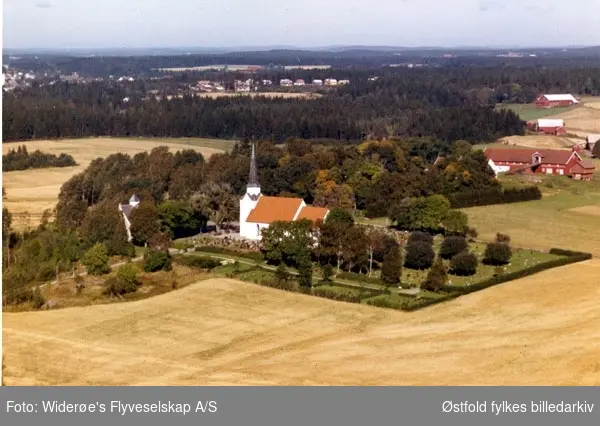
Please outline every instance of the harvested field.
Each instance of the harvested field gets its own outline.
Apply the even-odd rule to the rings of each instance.
[[[590,205],[588,206],[584,206],[571,209],[570,210],[571,212],[600,217],[600,205]]]
[[[21,229],[27,225],[23,212],[28,212],[30,216],[30,225],[34,226],[38,223],[43,210],[55,207],[61,185],[74,175],[84,170],[93,159],[110,155],[118,152],[133,155],[139,152],[148,151],[157,146],[166,145],[173,151],[184,149],[195,149],[203,153],[206,157],[224,150],[217,148],[216,140],[188,139],[178,140],[174,139],[166,140],[110,138],[92,138],[88,139],[72,139],[53,141],[48,140],[8,143],[2,143],[2,149],[4,154],[20,145],[26,145],[29,152],[38,149],[46,153],[59,154],[63,152],[72,155],[79,166],[60,168],[33,169],[3,173],[3,184],[7,192],[7,198],[2,202],[14,215],[14,228]]]
[[[551,116],[550,118],[557,118],[564,119],[567,131],[574,130],[583,131],[591,133],[600,133],[600,111],[599,109],[584,107],[579,107],[566,112]]]
[[[499,147],[503,145],[508,148],[516,146],[544,149],[571,149],[574,145],[583,143],[583,141],[575,138],[562,137],[549,135],[528,135],[526,136],[515,136],[505,137],[501,139],[495,144],[491,144],[488,146]]]
[[[5,379],[9,385],[600,385],[600,316],[598,312],[600,261],[590,260],[501,285],[414,313],[407,313],[339,302],[279,291],[228,279],[210,279],[173,292],[142,301],[40,312],[3,313],[3,340],[6,362]]]

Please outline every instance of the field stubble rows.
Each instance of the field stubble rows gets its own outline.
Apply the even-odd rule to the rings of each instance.
[[[600,316],[598,312],[600,261],[590,260],[502,285],[413,313],[343,303],[270,289],[229,279],[210,279],[167,294],[136,302],[30,313],[4,313],[4,332],[7,384],[75,385],[600,385]]]

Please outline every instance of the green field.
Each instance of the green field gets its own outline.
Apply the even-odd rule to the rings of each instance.
[[[547,109],[539,108],[539,109],[533,104],[497,104],[495,109],[508,109],[513,111],[519,115],[524,121],[534,120],[567,112],[577,107],[564,107]]]
[[[600,256],[600,190],[594,190],[598,184],[598,180],[591,182],[576,182],[564,179],[560,181],[556,179],[543,183],[542,187],[546,193],[554,195],[545,195],[541,200],[518,203],[468,208],[463,210],[469,217],[470,226],[475,227],[479,233],[479,239],[492,240],[497,232],[509,234],[515,246],[544,250],[555,247],[588,252],[596,256]],[[574,184],[568,189],[556,188],[556,182]]]

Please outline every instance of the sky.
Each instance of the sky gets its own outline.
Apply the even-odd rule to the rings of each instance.
[[[276,46],[319,47],[337,45],[434,46],[454,47],[459,46],[495,47],[504,46],[538,47],[584,45],[600,45],[600,0],[304,0],[295,2],[278,0],[3,0],[3,48],[115,48]]]

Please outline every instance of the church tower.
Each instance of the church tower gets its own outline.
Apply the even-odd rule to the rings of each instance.
[[[242,237],[251,238],[255,236],[257,232],[255,224],[248,224],[246,220],[251,211],[255,208],[261,195],[260,185],[258,179],[258,172],[256,162],[255,144],[253,142],[252,146],[252,150],[248,183],[246,187],[246,193],[240,201],[240,215],[239,219],[240,227],[240,234]]]

